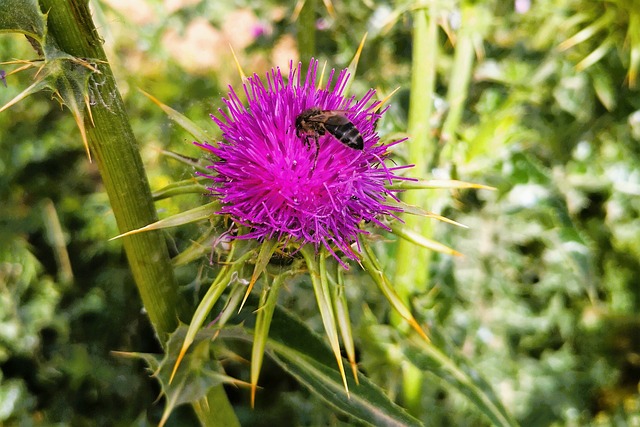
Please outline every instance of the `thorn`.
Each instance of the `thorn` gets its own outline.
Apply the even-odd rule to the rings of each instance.
[[[369,33],[365,32],[356,52],[350,64],[349,63],[348,69],[351,74],[352,79],[355,75],[361,54],[368,34]]]
[[[304,7],[305,1],[306,0],[298,0],[298,1],[295,6],[291,17],[291,21],[294,22],[297,20],[303,7]]]
[[[318,80],[318,83],[317,90],[321,90],[322,88],[322,82],[323,82],[326,69],[327,65],[327,61],[325,60],[323,64],[323,65],[320,77]]]
[[[92,163],[92,159],[90,151],[83,118],[79,116],[76,120],[78,127],[80,131],[83,142],[88,159],[89,163]]]
[[[180,365],[183,359],[188,347],[183,346],[177,358],[169,380],[169,384],[171,384]]]
[[[255,271],[253,276],[252,274],[252,277],[242,302],[238,311],[238,313],[240,313],[247,299],[259,276],[255,274]]]
[[[420,326],[416,320],[415,318],[411,317],[411,319],[407,319],[409,322],[411,326],[426,342],[431,343],[430,339],[425,332]]]
[[[333,5],[331,0],[323,0],[323,2],[327,11],[329,15],[332,19],[336,19],[337,16],[336,15],[335,9]]]
[[[379,102],[379,103],[373,110],[373,112],[376,112],[382,108],[386,102],[388,102],[393,95],[399,91],[400,87],[400,86],[395,89],[383,99]]]
[[[38,70],[35,74],[34,79],[37,78],[40,73],[44,68],[46,64],[44,62],[38,69]]]
[[[95,124],[93,119],[92,114],[89,96],[86,93],[84,96],[86,106],[89,116],[92,126],[95,127]]]
[[[6,104],[0,108],[0,112],[5,110],[19,102],[31,94],[40,89],[40,85],[43,81],[37,81],[23,91]]]
[[[351,364],[352,371],[356,384],[359,385],[359,380],[358,376],[357,365],[355,362],[356,361],[350,361],[350,366]]]
[[[252,383],[251,386],[251,408],[254,409],[255,405],[255,397],[257,389],[257,385]]]
[[[239,73],[241,77],[242,81],[245,81],[247,78],[241,66],[233,48],[229,42],[229,47],[233,56],[235,62]]]

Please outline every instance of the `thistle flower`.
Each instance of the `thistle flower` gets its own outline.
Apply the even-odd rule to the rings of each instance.
[[[351,259],[358,259],[351,246],[360,233],[366,233],[359,225],[364,220],[388,229],[381,219],[387,216],[394,217],[400,209],[387,202],[389,197],[396,198],[385,186],[400,178],[393,173],[407,166],[386,167],[385,162],[389,147],[401,141],[382,146],[374,126],[385,111],[380,111],[380,101],[371,101],[376,91],[370,90],[359,100],[344,94],[349,76],[347,69],[337,74],[332,69],[325,89],[317,86],[317,61],[312,59],[305,80],[301,83],[301,63],[295,68],[291,62],[287,82],[278,67],[266,75],[266,83],[254,74],[243,86],[249,106],[244,105],[235,90],[230,86],[228,96],[223,99],[228,111],[219,110],[220,117],[211,116],[222,132],[223,140],[219,145],[197,144],[215,155],[214,163],[207,167],[214,172],[207,176],[214,181],[208,189],[224,204],[219,214],[227,214],[238,224],[250,228],[241,238],[280,239],[297,242],[301,245],[312,243],[317,249],[322,245],[339,260],[338,250]],[[296,130],[296,118],[304,111],[312,108],[331,111],[346,117],[362,137],[365,146],[361,150],[349,147],[329,131],[307,135]]]

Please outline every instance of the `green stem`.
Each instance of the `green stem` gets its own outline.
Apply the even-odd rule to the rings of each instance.
[[[412,169],[412,175],[423,180],[427,176],[427,161],[434,152],[429,123],[431,116],[436,74],[437,32],[436,20],[429,17],[427,9],[419,9],[414,12],[413,57],[408,126],[410,139],[408,143],[409,161],[415,165]],[[428,285],[430,252],[402,239],[398,242],[396,277],[394,282],[398,293],[405,301],[412,293],[424,291]],[[405,214],[404,219],[407,227],[427,237],[432,235],[431,223],[420,216]],[[430,199],[421,192],[408,192],[403,195],[404,202],[428,209]]]
[[[139,152],[122,99],[117,89],[114,77],[102,47],[102,42],[92,21],[87,1],[69,0],[40,0],[41,9],[48,13],[48,34],[53,37],[61,50],[78,58],[89,58],[97,63],[101,74],[93,76],[89,83],[89,91],[95,103],[91,108],[93,122],[86,116],[85,121],[90,149],[100,172],[120,231],[125,232],[156,222],[157,216]],[[122,239],[126,255],[143,303],[161,343],[165,343],[169,334],[177,327],[181,306],[167,248],[161,234],[156,231],[134,234]],[[221,386],[209,393],[207,405],[193,405],[203,425],[240,425]],[[203,411],[202,406],[209,408]]]
[[[299,55],[304,69],[309,62],[310,58],[315,55],[316,31],[316,12],[315,14],[317,0],[306,0],[300,13],[297,24],[297,38]]]
[[[87,2],[66,0],[41,0],[41,9],[48,12],[48,35],[54,37],[60,49],[72,56],[100,61],[98,68],[102,74],[90,79],[89,90],[96,103],[91,107],[93,124],[85,117],[90,150],[100,172],[120,231],[126,232],[157,221],[156,211],[151,198],[151,194],[137,146],[122,99],[116,87],[115,80],[102,47],[102,43],[92,22]],[[160,233],[156,231],[136,234],[122,239],[133,276],[150,319],[162,343],[177,326],[177,290],[166,245]]]
[[[410,100],[408,116],[408,132],[411,138],[408,146],[410,163],[415,165],[411,173],[416,177],[422,179],[426,178],[428,161],[432,158],[434,151],[434,142],[430,135],[430,125],[436,76],[436,62],[438,47],[438,31],[434,1],[429,3],[430,7],[417,9],[412,13],[414,21]],[[398,294],[407,306],[410,295],[424,292],[427,288],[429,281],[430,252],[423,248],[417,247],[404,239],[399,239],[396,258],[396,274],[394,284]],[[415,369],[403,370],[403,393],[407,408],[412,413],[419,414],[421,409],[421,399],[422,375]],[[406,227],[428,238],[432,236],[432,223],[419,216],[405,214],[404,218]],[[407,192],[403,198],[406,203],[422,207],[428,210],[430,197],[421,192]]]
[[[474,38],[478,33],[474,21],[478,20],[478,6],[472,2],[463,2],[460,7],[461,17],[461,25],[456,40],[454,59],[447,96],[447,101],[449,108],[446,118],[443,124],[438,152],[432,161],[432,167],[437,167],[440,150],[447,144],[454,144],[457,140],[457,131],[459,127],[468,95],[468,91],[473,69],[475,55],[474,46]]]

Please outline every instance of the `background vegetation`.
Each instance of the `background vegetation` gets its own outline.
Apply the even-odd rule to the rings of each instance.
[[[413,312],[438,335],[440,347],[461,353],[490,384],[504,405],[522,425],[640,425],[640,219],[640,103],[636,76],[640,60],[640,13],[631,1],[523,0],[516,1],[448,2],[437,5],[439,23],[436,68],[436,90],[430,122],[433,153],[423,159],[429,178],[457,179],[494,185],[498,191],[441,191],[428,196],[430,209],[469,226],[469,230],[434,223],[434,237],[465,254],[462,258],[433,254],[427,289],[407,290]],[[73,118],[42,92],[0,114],[0,348],[0,422],[9,425],[145,425],[159,421],[158,386],[140,363],[112,355],[111,351],[161,352],[134,286],[119,242],[106,241],[119,233],[95,166],[88,162]],[[136,88],[144,89],[209,131],[212,139],[220,134],[207,115],[219,109],[228,84],[241,83],[228,45],[233,47],[244,70],[262,75],[275,64],[287,69],[289,60],[309,60],[297,50],[301,33],[310,31],[293,18],[293,6],[285,2],[241,2],[112,0],[91,2],[94,18],[125,101],[153,190],[193,175],[193,171],[160,152],[163,148],[196,158],[201,155],[190,136],[175,125]],[[337,68],[347,67],[364,33],[369,32],[351,92],[358,94],[373,86],[385,95],[400,86],[379,129],[384,136],[407,132],[414,3],[336,1],[331,9],[316,3],[315,55]],[[367,278],[352,270],[346,278],[361,369],[415,416],[432,425],[476,425],[489,423],[459,392],[427,374],[421,378],[417,400],[406,388],[407,367],[396,356],[404,343],[387,303]],[[268,359],[262,372],[256,410],[250,410],[247,390],[227,389],[239,419],[246,425],[333,425],[349,423]],[[308,282],[286,292],[284,304],[321,329]],[[207,256],[176,272],[184,294],[194,305],[201,293],[199,278],[210,267]],[[0,60],[36,56],[23,35],[1,34]],[[0,88],[0,104],[4,104],[32,83],[33,73],[11,74]],[[181,227],[166,234],[174,256],[207,227]],[[162,217],[206,202],[202,196],[183,196],[156,204]],[[378,254],[392,277],[398,261],[395,245],[380,244]],[[230,375],[247,380],[247,363],[233,358],[224,365]],[[186,406],[171,417],[174,426],[197,422]],[[408,162],[406,148],[399,148],[398,163]],[[233,349],[247,358],[247,347]]]

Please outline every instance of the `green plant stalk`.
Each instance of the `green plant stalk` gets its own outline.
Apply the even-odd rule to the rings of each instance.
[[[317,0],[306,0],[299,15],[297,23],[297,40],[300,59],[303,64],[303,73],[307,71],[304,68],[309,62],[310,58],[315,56],[316,34],[316,10]]]
[[[475,34],[473,24],[474,14],[477,13],[475,4],[471,2],[464,2],[461,6],[461,25],[455,46],[454,61],[451,74],[447,96],[447,101],[449,108],[446,118],[442,127],[441,138],[441,144],[454,144],[457,140],[457,130],[460,124],[465,105],[467,100],[469,84],[471,79],[475,54],[473,41]]]
[[[436,21],[435,2],[429,2],[430,9],[420,8],[413,11],[413,43],[410,98],[408,117],[408,131],[410,138],[408,145],[409,162],[415,165],[411,175],[421,179],[426,178],[428,163],[434,152],[434,143],[430,135],[430,121],[434,96],[436,73],[436,60],[438,48],[438,29]],[[399,296],[407,305],[411,294],[424,292],[427,288],[429,281],[430,252],[423,248],[417,247],[404,239],[399,239],[396,256],[395,288]],[[414,414],[419,414],[420,410],[422,376],[417,369],[404,370],[403,393],[407,409]],[[432,237],[433,231],[431,222],[419,216],[404,215],[405,226],[428,238]],[[404,202],[428,209],[430,204],[429,193],[417,192],[408,192],[403,195]]]
[[[124,106],[102,46],[102,42],[92,21],[87,2],[70,0],[40,0],[41,9],[48,13],[48,32],[56,41],[60,49],[73,56],[98,61],[100,84],[91,79],[89,90],[96,103],[91,108],[93,124],[87,115],[85,122],[90,149],[99,169],[120,231],[124,232],[142,227],[158,220],[139,152]],[[181,305],[166,245],[159,232],[153,231],[122,238],[125,252],[143,303],[160,341],[164,345],[170,332],[176,328]],[[215,411],[218,418],[207,417],[208,411],[199,410],[199,405],[194,405],[202,425],[239,425],[221,385],[219,390],[211,391],[207,405],[210,411]],[[226,416],[224,420],[219,419],[222,413]]]

